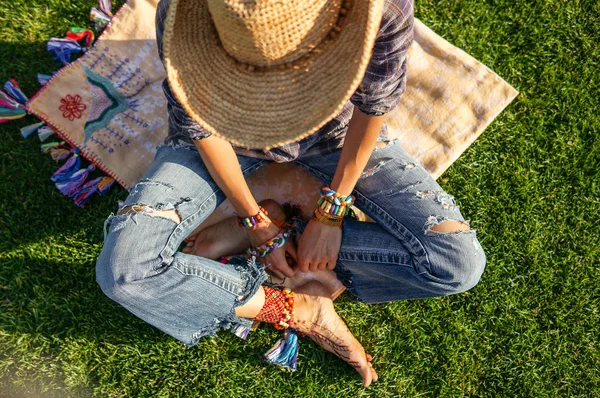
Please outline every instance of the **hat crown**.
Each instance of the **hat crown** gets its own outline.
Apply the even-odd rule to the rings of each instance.
[[[297,60],[319,45],[335,25],[339,15],[342,0],[207,0],[209,10],[221,43],[228,54],[240,62],[258,66],[278,65]]]

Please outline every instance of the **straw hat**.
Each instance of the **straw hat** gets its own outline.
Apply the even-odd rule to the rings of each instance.
[[[360,84],[370,59],[372,50],[382,17],[384,0],[172,0],[165,23],[163,39],[163,49],[168,79],[171,89],[190,117],[211,133],[241,147],[268,149],[301,139],[313,133],[338,114]]]

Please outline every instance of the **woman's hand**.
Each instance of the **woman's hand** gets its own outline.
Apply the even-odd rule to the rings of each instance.
[[[336,264],[341,245],[342,235],[342,230],[337,227],[328,226],[315,220],[311,220],[306,227],[298,242],[298,258],[297,260],[299,268],[302,272],[313,271],[320,269],[334,269]]]
[[[297,271],[296,267],[289,264],[286,256],[286,252],[296,263],[297,257],[295,245],[291,239],[288,239],[284,246],[275,250],[261,260],[267,265],[268,269],[281,279],[294,276]],[[248,230],[250,241],[253,247],[260,246],[269,240],[275,237],[281,229],[269,220],[268,223],[262,223]]]

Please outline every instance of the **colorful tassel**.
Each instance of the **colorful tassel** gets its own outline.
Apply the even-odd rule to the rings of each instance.
[[[96,31],[99,32],[107,26],[111,19],[110,17],[100,10],[96,9],[97,8],[92,8],[90,12],[90,20],[94,22],[94,26]]]
[[[71,176],[67,179],[56,182],[56,186],[59,191],[64,195],[69,196],[81,186],[87,178],[90,172],[95,170],[95,166],[93,164],[84,169],[80,169],[71,174]]]
[[[67,38],[74,40],[78,42],[85,41],[85,45],[89,48],[92,44],[95,38],[94,34],[91,30],[78,27],[71,27],[67,33]]]
[[[25,138],[27,138],[32,134],[38,131],[41,127],[45,125],[45,123],[43,122],[39,122],[20,128],[21,135]]]
[[[99,0],[99,6],[100,8],[106,15],[111,16],[112,16],[112,5],[110,0]]]
[[[37,79],[40,85],[43,86],[48,83],[49,80],[51,79],[52,75],[42,74],[38,74],[37,77]]]
[[[47,139],[54,134],[54,130],[51,127],[47,126],[43,126],[38,129],[38,138],[39,138],[41,142],[43,142]]]
[[[71,153],[71,151],[67,149],[58,147],[59,148],[52,148],[48,151],[54,161],[58,163],[59,162],[64,160],[68,158]]]
[[[28,99],[23,93],[15,79],[11,79],[5,83],[4,88],[5,92],[0,90],[0,123],[16,120],[22,118],[27,115],[24,105]]]
[[[0,107],[0,123],[6,122],[19,119],[22,118],[27,115],[26,111],[22,109],[11,109],[4,107]]]
[[[98,184],[98,191],[101,195],[105,195],[112,187],[114,184],[115,186],[116,181],[114,178],[110,177],[106,176],[108,177],[103,177],[103,178]]]
[[[14,99],[23,105],[27,103],[28,99],[21,89],[18,83],[15,79],[9,79],[4,85],[4,91]]]
[[[76,41],[72,39],[65,39],[51,38],[47,44],[47,50],[52,53],[55,59],[58,60],[64,64],[68,64],[70,61],[70,55],[75,53],[84,52],[86,47],[83,47]]]
[[[103,29],[109,24],[112,17],[112,6],[110,0],[99,0],[99,9],[96,8],[92,8],[90,14],[90,19],[94,22],[96,31]]]
[[[244,340],[246,340],[249,334],[252,329],[251,328],[238,325],[238,326],[232,329],[232,333],[236,335],[238,337]]]
[[[56,182],[64,181],[69,179],[80,167],[80,158],[79,151],[78,147],[73,151],[73,155],[67,160],[67,162],[56,171],[51,178],[51,181]]]
[[[284,333],[284,337],[273,347],[265,354],[267,361],[271,363],[293,371],[297,370],[297,357],[299,349],[299,342],[297,332],[294,328],[287,328]]]
[[[79,188],[70,194],[69,196],[72,197],[75,203],[79,208],[86,204],[89,200],[98,190],[98,186],[99,182],[103,180],[105,177],[99,177],[95,179],[90,181],[89,181],[84,184]]]
[[[63,141],[60,142],[49,142],[41,145],[41,150],[42,154],[48,154],[52,148],[53,149],[60,147],[66,143]]]
[[[3,107],[11,109],[22,109],[23,107],[20,103],[10,96],[4,92],[0,90],[0,107]]]

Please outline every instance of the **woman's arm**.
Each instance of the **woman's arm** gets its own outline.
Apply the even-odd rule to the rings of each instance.
[[[355,108],[348,128],[338,164],[330,187],[342,195],[349,195],[354,188],[370,157],[386,116],[373,116],[365,114]],[[341,229],[325,225],[311,219],[299,241],[298,248],[298,261],[299,269],[304,272],[328,268],[332,270],[335,266],[341,244]]]
[[[230,143],[214,135],[194,142],[211,176],[231,202],[239,216],[244,217],[257,214],[259,207],[250,191],[244,177],[236,155]],[[286,250],[295,259],[296,253],[292,243],[288,242],[283,248],[275,250],[265,258],[272,267],[286,276],[293,276],[296,272],[288,264],[285,257]],[[269,220],[267,223],[261,223],[254,227],[248,229],[252,246],[258,246],[277,235],[279,228]]]
[[[348,128],[338,164],[330,187],[337,192],[345,196],[351,194],[372,153],[375,144],[385,120],[385,116],[373,116],[365,114],[355,108],[354,112],[348,126]]]

